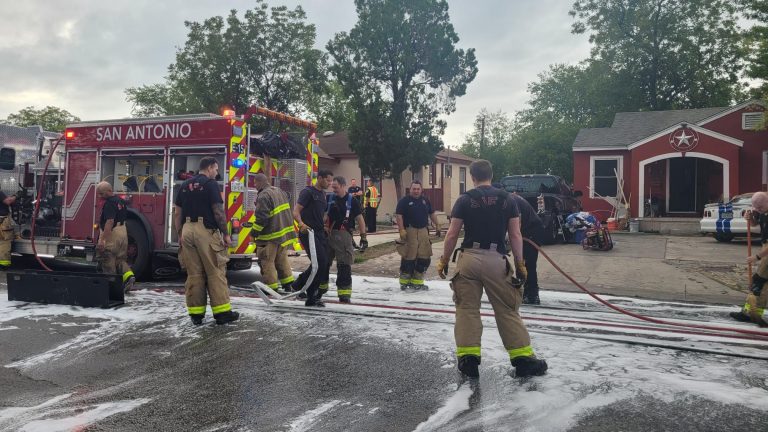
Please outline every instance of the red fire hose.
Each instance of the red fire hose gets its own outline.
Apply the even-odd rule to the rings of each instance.
[[[703,325],[679,323],[653,318],[634,313],[612,304],[608,302],[586,288],[574,279],[557,265],[536,243],[528,239],[523,239],[537,249],[551,265],[567,279],[581,290],[602,304],[618,312],[640,320],[657,324],[689,328],[715,331],[722,332],[730,332],[758,336],[762,338],[768,338],[768,332],[752,330]]]

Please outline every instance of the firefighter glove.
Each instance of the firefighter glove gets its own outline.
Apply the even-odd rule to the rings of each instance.
[[[441,256],[437,264],[437,268],[438,274],[440,278],[445,279],[447,277],[448,267],[448,259],[445,258]]]
[[[306,224],[302,223],[301,224],[299,229],[301,233],[308,233],[309,228]]]
[[[524,260],[519,260],[515,262],[516,272],[518,279],[524,284],[528,277],[528,272]]]
[[[362,252],[364,252],[368,247],[368,243],[366,238],[362,238],[360,242],[360,246],[359,250]]]

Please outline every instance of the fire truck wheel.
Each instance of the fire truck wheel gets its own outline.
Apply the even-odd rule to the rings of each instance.
[[[127,261],[138,278],[144,279],[149,272],[150,259],[149,254],[149,244],[147,235],[141,223],[133,218],[126,221],[126,226],[128,238],[128,242]]]

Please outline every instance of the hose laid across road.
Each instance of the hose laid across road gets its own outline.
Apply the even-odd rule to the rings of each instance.
[[[711,331],[737,333],[755,336],[761,339],[768,339],[768,332],[752,330],[713,326],[697,324],[689,324],[673,322],[637,314],[610,303],[586,288],[556,264],[554,260],[545,253],[538,244],[526,238],[524,240],[536,248],[553,267],[572,283],[581,290],[602,304],[618,312],[640,320],[657,324]],[[714,332],[711,336],[718,335]]]

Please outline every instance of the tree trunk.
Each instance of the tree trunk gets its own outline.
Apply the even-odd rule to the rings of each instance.
[[[393,175],[392,178],[394,182],[395,190],[397,201],[399,201],[402,197],[402,181],[401,174],[397,174]]]

